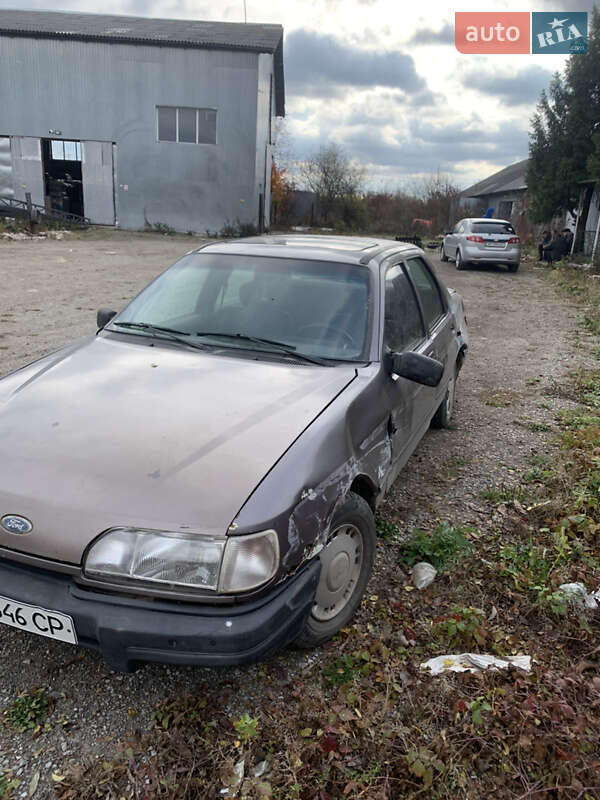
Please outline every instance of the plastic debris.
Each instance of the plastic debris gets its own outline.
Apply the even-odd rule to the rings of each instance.
[[[559,591],[563,592],[566,596],[568,601],[577,606],[592,609],[597,609],[600,602],[600,590],[590,594],[581,582],[563,584],[559,586]]]
[[[421,664],[421,669],[428,669],[433,676],[446,672],[477,672],[487,670],[507,669],[512,666],[527,672],[531,670],[531,657],[522,655],[501,657],[485,654],[464,653],[437,656]]]
[[[233,768],[233,773],[231,777],[231,784],[229,787],[225,787],[220,790],[220,796],[226,798],[226,800],[237,797],[244,777],[245,763],[245,758],[243,758],[235,764]]]
[[[419,562],[412,567],[412,579],[416,588],[421,590],[429,586],[434,580],[437,574],[437,570],[428,562]]]
[[[258,763],[252,770],[252,776],[255,778],[259,778],[268,773],[269,769],[269,765],[267,761],[263,760]]]

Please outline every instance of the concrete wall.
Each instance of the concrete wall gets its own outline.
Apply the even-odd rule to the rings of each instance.
[[[218,231],[227,222],[258,222],[258,186],[264,184],[266,141],[260,142],[269,121],[263,121],[265,105],[263,92],[272,71],[272,57],[252,53],[20,38],[1,36],[2,69],[0,73],[0,136],[50,138],[49,129],[62,132],[54,138],[114,143],[114,178],[116,217],[120,227],[139,229],[146,223],[163,223],[181,231]],[[157,141],[156,105],[217,108],[217,145],[193,144]],[[13,147],[13,174],[20,175],[24,167],[14,162],[19,160]],[[33,197],[34,202],[43,202],[43,198]]]

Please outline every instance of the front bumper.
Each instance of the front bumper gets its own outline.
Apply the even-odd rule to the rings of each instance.
[[[316,557],[296,575],[287,579],[265,595],[252,601],[224,606],[214,606],[196,603],[178,603],[106,594],[81,588],[68,576],[0,559],[0,585],[2,594],[14,600],[67,614],[73,618],[79,644],[100,651],[109,666],[119,671],[132,671],[142,662],[157,662],[184,665],[223,666],[238,665],[257,661],[286,646],[298,636],[312,607],[320,574],[320,561]]]

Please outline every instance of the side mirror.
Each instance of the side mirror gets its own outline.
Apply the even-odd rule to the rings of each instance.
[[[434,387],[438,386],[442,378],[444,370],[444,365],[437,360],[414,352],[406,352],[401,354],[394,354],[392,362],[392,373],[407,379],[426,386]]]
[[[117,312],[113,310],[106,308],[100,308],[97,313],[97,325],[99,329],[104,328],[116,314]]]

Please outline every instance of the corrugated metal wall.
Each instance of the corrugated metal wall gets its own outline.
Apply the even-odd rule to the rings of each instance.
[[[264,184],[266,138],[257,142],[258,55],[254,53],[66,41],[1,37],[0,99],[2,135],[48,138],[54,130],[57,138],[116,144],[115,192],[117,220],[122,227],[137,228],[160,222],[181,231],[219,231],[226,221],[256,222],[258,218],[258,183]],[[217,109],[217,145],[200,145],[157,141],[156,106],[160,105]],[[92,178],[96,186],[104,184],[109,170],[104,168]],[[262,152],[260,175],[256,173],[258,151]],[[31,171],[26,170],[26,182],[33,185]],[[92,209],[97,201],[87,189]],[[100,200],[102,221],[105,213],[104,202]],[[268,126],[261,124],[261,139]],[[44,202],[38,195],[34,202]]]
[[[14,191],[12,169],[12,161],[10,141],[10,137],[0,137],[0,197],[14,198]]]

